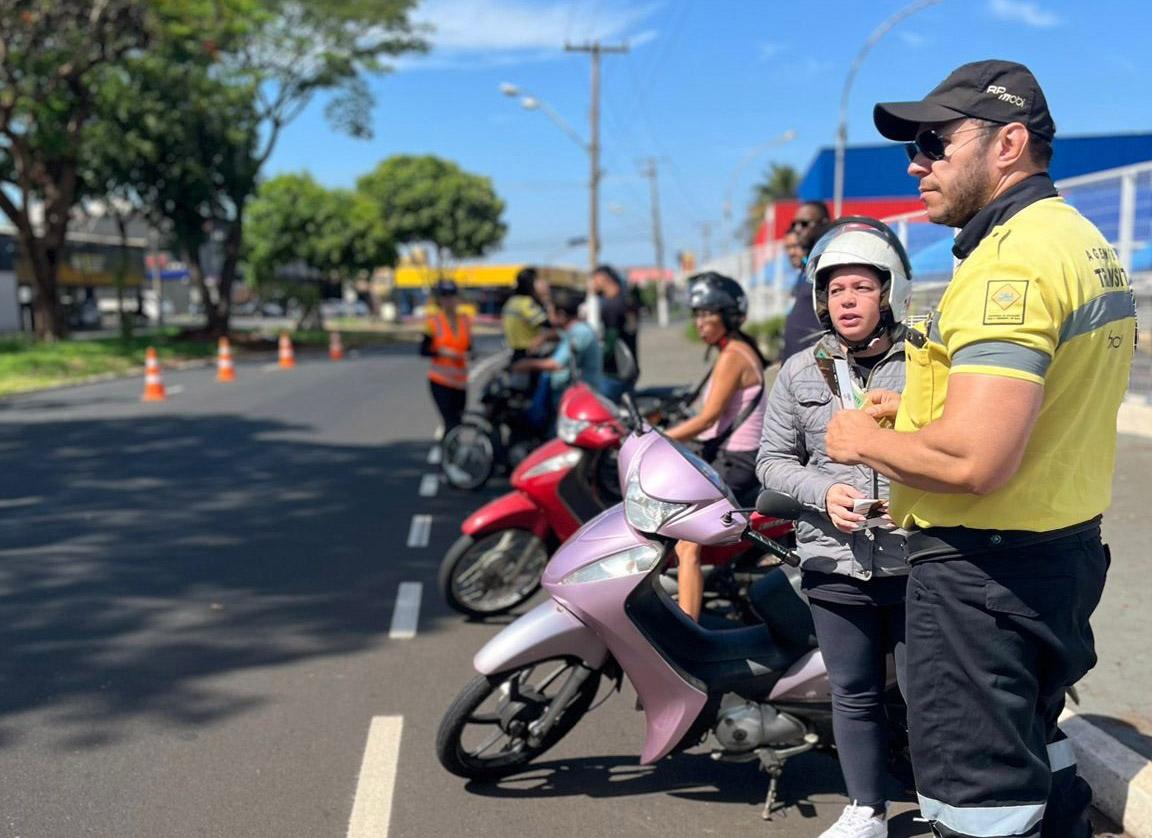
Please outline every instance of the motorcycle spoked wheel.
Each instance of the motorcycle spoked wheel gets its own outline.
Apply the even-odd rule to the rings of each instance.
[[[446,713],[438,729],[436,745],[438,759],[444,768],[455,775],[476,781],[493,781],[516,773],[556,744],[581,720],[595,698],[601,678],[599,670],[589,674],[546,735],[534,746],[527,741],[528,725],[545,714],[570,675],[583,665],[575,659],[555,658],[530,664],[497,675],[476,677],[466,686]]]
[[[502,614],[528,601],[539,589],[542,572],[549,559],[548,545],[528,530],[506,529],[476,539],[464,534],[456,541],[442,560],[438,580],[442,596],[451,608],[469,617],[480,618]]]
[[[493,474],[496,463],[496,449],[490,434],[481,426],[466,421],[446,432],[441,442],[441,469],[450,485],[458,489],[473,491],[482,488]]]

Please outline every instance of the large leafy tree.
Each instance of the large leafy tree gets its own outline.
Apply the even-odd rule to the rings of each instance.
[[[0,5],[0,208],[13,224],[34,284],[37,331],[45,339],[64,336],[67,324],[58,307],[58,278],[69,220],[78,196],[78,178],[85,127],[93,113],[95,93],[107,68],[153,41],[159,29],[158,17],[168,10],[167,3],[138,0],[4,0]]]
[[[230,314],[230,296],[242,253],[247,205],[256,188],[259,171],[271,156],[284,128],[307,107],[319,91],[331,94],[325,111],[331,125],[355,137],[371,138],[370,114],[373,101],[366,77],[389,71],[388,58],[428,49],[420,28],[408,19],[416,0],[257,0],[260,10],[252,36],[243,40],[237,49],[221,51],[222,70],[230,81],[252,91],[261,140],[254,153],[255,171],[250,182],[235,181],[224,192],[233,212],[224,241],[224,255],[217,296],[207,308],[207,326],[210,332],[226,331]]]
[[[374,201],[397,243],[428,246],[436,251],[438,265],[443,265],[446,258],[465,258],[482,256],[501,243],[507,229],[502,219],[505,204],[494,191],[490,179],[464,171],[454,163],[432,156],[399,155],[387,159],[357,182],[357,189]]]
[[[245,261],[250,279],[264,290],[275,289],[278,295],[298,301],[302,306],[301,325],[307,324],[318,310],[321,284],[348,282],[368,274],[377,267],[396,264],[396,249],[375,205],[366,197],[348,190],[327,190],[306,174],[288,174],[273,178],[262,184],[250,205],[245,242]]]
[[[745,219],[744,232],[747,241],[753,240],[764,218],[765,209],[772,203],[781,200],[796,198],[800,177],[796,169],[789,165],[772,163],[753,187],[752,199],[749,203]]]
[[[151,54],[125,65],[123,73],[111,74],[100,91],[98,116],[90,127],[84,173],[87,187],[94,194],[112,194],[136,207],[155,227],[165,230],[209,307],[219,299],[218,290],[209,287],[202,262],[203,248],[214,230],[227,230],[236,218],[237,208],[229,196],[251,190],[258,168],[259,120],[254,110],[252,90],[218,79],[210,62],[179,61],[169,54]]]

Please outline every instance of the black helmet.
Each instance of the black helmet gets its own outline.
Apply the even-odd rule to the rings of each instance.
[[[451,279],[446,278],[438,280],[433,289],[433,294],[437,297],[456,296],[460,293],[456,282]]]
[[[689,306],[694,311],[705,311],[721,313],[727,331],[733,331],[739,328],[747,318],[748,302],[747,295],[738,282],[731,278],[715,272],[704,272],[688,278]]]

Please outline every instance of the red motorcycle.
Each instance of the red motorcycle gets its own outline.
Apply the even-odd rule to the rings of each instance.
[[[512,490],[475,511],[461,525],[462,534],[444,556],[439,573],[439,587],[451,608],[474,619],[502,614],[529,600],[539,588],[541,575],[552,553],[585,522],[621,500],[616,466],[619,448],[628,431],[616,405],[579,383],[566,392],[559,406],[557,437],[536,449],[520,462],[511,475]],[[750,542],[704,549],[702,564],[720,569],[707,575],[706,589],[711,595],[745,608],[741,591],[748,581],[745,574],[759,563],[763,553]],[[666,389],[644,391],[636,400],[646,421],[655,424],[672,424],[682,415],[685,390]],[[792,535],[792,522],[752,515],[751,527],[773,540],[787,540]]]

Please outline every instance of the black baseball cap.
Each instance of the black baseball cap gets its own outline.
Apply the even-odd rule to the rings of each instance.
[[[877,103],[874,108],[874,121],[879,132],[886,138],[899,141],[914,140],[921,124],[946,122],[965,117],[977,118],[1005,124],[1016,122],[1024,124],[1032,133],[1050,141],[1055,135],[1055,125],[1039,83],[1027,67],[1018,63],[999,60],[984,60],[963,65],[955,70],[921,101]]]

